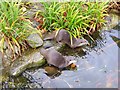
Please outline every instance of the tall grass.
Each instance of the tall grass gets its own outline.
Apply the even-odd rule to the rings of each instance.
[[[45,2],[43,3],[45,10],[42,14],[44,18],[44,28],[49,31],[58,30],[62,28],[66,29],[72,35],[70,36],[79,37],[83,37],[85,35],[89,35],[89,34],[94,32],[94,31],[99,29],[105,22],[104,18],[107,14],[106,11],[107,3],[109,2],[100,2],[102,3],[95,1],[97,2],[74,2],[74,0],[70,1],[72,2],[53,2],[49,3]]]
[[[26,20],[24,16],[22,15],[24,14],[20,8],[20,4],[21,2],[22,1],[18,0],[18,2],[14,2],[14,1],[9,2],[9,0],[4,0],[0,1],[0,34],[2,37],[1,41],[0,42],[0,49],[3,53],[3,50],[4,42],[7,42],[8,43],[8,47],[13,51],[13,55],[15,52],[14,46],[16,46],[18,49],[20,54],[22,48],[23,50],[25,46],[25,41],[27,37],[31,32],[29,29],[30,25],[30,21]]]

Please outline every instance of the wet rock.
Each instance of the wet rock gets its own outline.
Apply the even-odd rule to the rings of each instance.
[[[106,22],[106,26],[102,28],[105,30],[108,30],[109,28],[109,30],[113,28],[117,25],[118,25],[119,16],[115,14],[109,14],[109,16],[108,16],[104,19],[108,22]]]
[[[61,88],[62,87],[67,88],[65,87],[69,88],[72,86],[68,83],[70,82],[67,82],[62,79],[58,77],[57,77],[53,79],[52,79],[45,74],[43,69],[37,69],[39,70],[31,71],[31,70],[26,72],[25,70],[24,74],[27,74],[23,77],[25,77],[34,84],[30,85],[30,84],[28,85],[32,88],[34,88],[35,85],[37,88],[39,87],[40,88]]]
[[[62,79],[58,78],[54,79],[52,79],[48,80],[42,84],[43,88],[72,88],[74,87],[70,84],[69,83],[71,82],[68,82]]]
[[[53,31],[53,32],[45,34],[43,37],[44,39],[43,38],[44,41],[49,40],[55,39],[55,37],[56,31]]]
[[[32,89],[34,85],[35,87],[37,84],[37,87],[42,88],[43,88],[42,85],[44,83],[47,81],[48,81],[51,79],[44,73],[44,69],[39,69],[37,70],[26,70],[25,73],[24,71],[22,75],[26,78],[31,82],[33,83],[33,85],[29,85]]]
[[[29,50],[25,53],[22,55],[23,56],[14,61],[12,65],[11,64],[10,73],[12,76],[17,76],[24,71],[29,68],[41,66],[45,64],[45,60],[44,60],[42,55],[40,54],[39,49],[35,50]]]
[[[43,47],[46,48],[52,47],[53,45],[54,44],[50,41],[44,41]]]
[[[36,48],[42,46],[43,42],[43,41],[40,36],[39,34],[35,33],[36,34],[32,34],[26,39],[28,39],[28,43],[32,48]]]
[[[61,73],[61,71],[57,68],[53,66],[47,66],[45,67],[44,67],[46,75],[47,75],[52,78],[54,78],[60,75]]]
[[[120,38],[118,38],[115,36],[111,36],[112,38],[116,43],[119,48],[120,48]]]

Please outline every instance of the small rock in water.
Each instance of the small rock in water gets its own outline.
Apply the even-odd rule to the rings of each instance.
[[[45,73],[52,78],[56,77],[54,76],[59,76],[61,73],[59,69],[53,66],[48,66],[44,67],[44,68],[46,72]]]
[[[36,34],[32,34],[26,39],[28,39],[28,43],[32,48],[36,48],[42,46],[43,42],[43,41],[39,35],[40,34],[34,33]]]

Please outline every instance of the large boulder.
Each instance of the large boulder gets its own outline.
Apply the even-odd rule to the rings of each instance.
[[[34,34],[29,35],[27,39],[28,40],[28,44],[33,48],[36,48],[42,46],[43,42],[43,41],[38,33],[34,33]]]
[[[44,57],[40,54],[39,49],[35,50],[32,49],[32,50],[25,51],[27,52],[25,53],[20,57],[13,62],[10,69],[10,74],[13,76],[17,76],[27,69],[29,68],[41,66],[45,64],[47,62],[42,58]]]

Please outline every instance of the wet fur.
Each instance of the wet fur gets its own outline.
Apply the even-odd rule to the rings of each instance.
[[[68,46],[72,48],[76,48],[81,46],[89,44],[87,40],[85,39],[83,39],[72,37],[72,39],[71,41],[70,35],[67,30],[63,29],[60,30],[56,32],[52,32],[48,37],[44,38],[44,40],[49,40],[54,39],[59,43],[67,44]]]
[[[56,41],[59,43],[60,42],[68,45],[69,47],[74,48],[75,48],[88,44],[87,40],[83,39],[77,38],[72,37],[72,41],[70,38],[70,34],[64,29],[61,29],[56,36]]]
[[[59,68],[63,68],[68,66],[69,64],[69,62],[61,55],[62,54],[57,51],[52,47],[48,49],[41,48],[40,51],[40,53],[44,56],[48,63],[49,64],[53,65]]]

